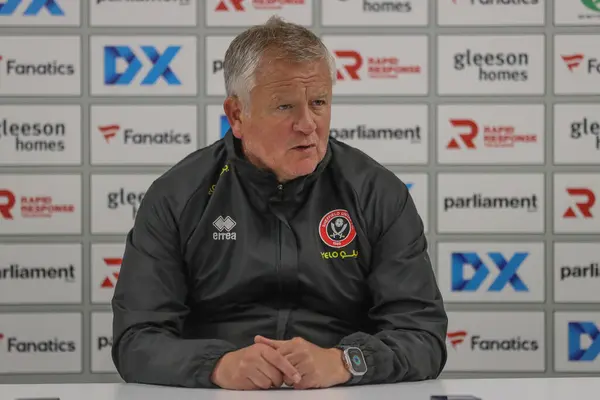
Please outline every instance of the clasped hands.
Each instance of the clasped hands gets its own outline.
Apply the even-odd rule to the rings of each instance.
[[[212,382],[221,388],[237,390],[253,390],[278,388],[285,384],[296,389],[326,388],[347,382],[352,377],[343,364],[341,350],[334,348],[328,349],[320,347],[299,337],[289,340],[281,341],[269,339],[262,336],[256,336],[253,345],[225,354],[216,365],[211,376]]]

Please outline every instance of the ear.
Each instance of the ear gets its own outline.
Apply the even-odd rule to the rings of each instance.
[[[243,118],[242,105],[240,100],[235,96],[230,96],[225,99],[223,106],[224,111],[227,116],[233,133],[236,138],[241,139],[242,135],[242,128]]]

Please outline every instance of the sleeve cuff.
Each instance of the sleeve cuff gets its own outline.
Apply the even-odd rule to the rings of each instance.
[[[200,364],[196,373],[196,379],[198,383],[199,387],[206,388],[221,388],[217,385],[211,381],[211,376],[218,361],[226,354],[233,351],[238,350],[232,345],[227,344],[221,347],[213,349],[210,353],[206,355]]]
[[[376,372],[377,366],[377,339],[367,333],[361,332],[356,332],[342,339],[336,347],[340,348],[347,347],[357,347],[361,349],[367,366],[367,371],[365,375],[356,380],[352,379],[345,384],[347,386],[352,385],[365,384],[371,381]]]

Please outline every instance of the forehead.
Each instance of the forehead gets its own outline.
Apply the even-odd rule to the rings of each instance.
[[[332,83],[328,65],[325,60],[299,63],[282,60],[270,60],[260,64],[259,68],[256,75],[256,88],[262,92],[282,92],[303,89],[325,91],[331,90]]]

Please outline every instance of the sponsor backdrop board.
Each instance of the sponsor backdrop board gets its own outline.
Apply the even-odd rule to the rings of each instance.
[[[267,0],[173,0],[137,1],[103,0],[0,0],[0,139],[0,383],[119,381],[110,354],[113,339],[110,302],[118,279],[127,235],[148,186],[163,172],[188,155],[221,139],[230,126],[222,106],[225,93],[223,62],[226,49],[237,33],[276,14],[314,30],[333,54],[337,68],[330,136],[355,147],[393,171],[408,188],[423,222],[436,275],[449,312],[448,361],[443,377],[600,375],[600,314],[596,311],[600,300],[600,46],[600,2],[596,0]]]

